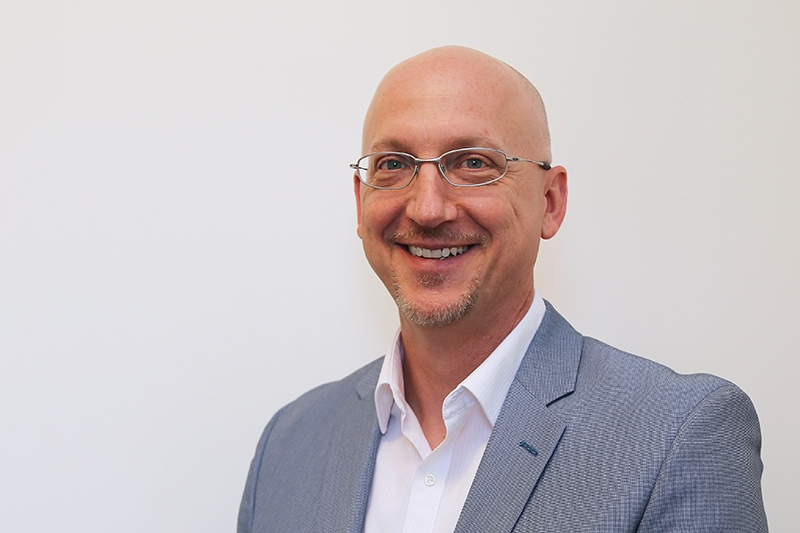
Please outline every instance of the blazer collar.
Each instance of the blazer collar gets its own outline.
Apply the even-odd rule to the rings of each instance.
[[[493,531],[498,533],[511,531],[525,507],[541,474],[558,444],[566,425],[548,409],[549,405],[574,391],[583,339],[548,303],[545,316],[522,362],[506,398],[483,456],[455,530],[457,533]]]
[[[536,398],[547,405],[574,391],[583,343],[583,338],[553,307],[549,302],[545,302],[546,312],[541,324],[531,343],[518,371],[515,379]]]

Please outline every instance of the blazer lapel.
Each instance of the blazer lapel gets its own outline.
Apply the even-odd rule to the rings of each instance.
[[[538,480],[556,448],[566,425],[548,409],[548,405],[573,392],[582,348],[582,337],[547,303],[546,313],[513,381],[486,448],[455,530],[459,533],[491,531],[495,533],[510,532],[530,499]]]
[[[374,391],[381,366],[379,360],[357,385],[352,403],[340,420],[330,422],[338,426],[336,433],[331,437],[326,453],[326,466],[316,522],[316,531],[330,531],[360,533],[363,529],[365,515],[373,474],[380,434],[374,402]]]

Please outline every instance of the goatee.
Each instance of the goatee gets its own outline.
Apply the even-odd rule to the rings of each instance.
[[[412,323],[425,327],[441,327],[446,326],[464,317],[474,306],[478,296],[479,286],[478,277],[473,278],[467,291],[457,301],[439,305],[427,305],[409,300],[405,295],[396,273],[392,272],[392,295],[401,313]],[[418,284],[427,287],[433,287],[444,282],[443,277],[439,274],[419,275]]]

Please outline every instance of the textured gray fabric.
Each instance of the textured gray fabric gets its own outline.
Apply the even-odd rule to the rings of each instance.
[[[760,430],[755,411],[748,397],[732,383],[710,375],[681,376],[665,367],[615,349],[577,333],[548,303],[546,314],[512,384],[488,444],[456,528],[456,532],[614,532],[767,532],[761,492]],[[382,361],[378,360],[340,381],[314,389],[277,413],[264,431],[251,466],[239,515],[239,533],[296,532],[361,532],[380,435],[372,397]]]

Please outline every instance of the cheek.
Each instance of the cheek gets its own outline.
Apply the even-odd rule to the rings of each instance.
[[[526,190],[524,195],[517,196],[511,206],[517,223],[520,227],[522,232],[530,238],[538,240],[540,235],[540,229],[544,213],[545,199],[543,195],[537,195],[534,190]]]
[[[368,193],[361,200],[361,208],[359,214],[359,236],[363,239],[370,239],[381,238],[390,231],[397,223],[403,210],[401,203],[388,198],[379,197]]]
[[[491,209],[488,205],[475,219],[491,233],[493,238],[502,248],[502,255],[508,259],[524,262],[523,258],[532,258],[536,256],[541,230],[541,206],[532,200],[520,201],[506,197],[505,201],[492,203]]]
[[[496,197],[484,198],[469,203],[468,214],[476,223],[495,236],[506,240],[510,238],[513,240],[521,233],[522,229],[530,224],[531,216],[531,206],[516,202],[507,196],[500,196]]]

